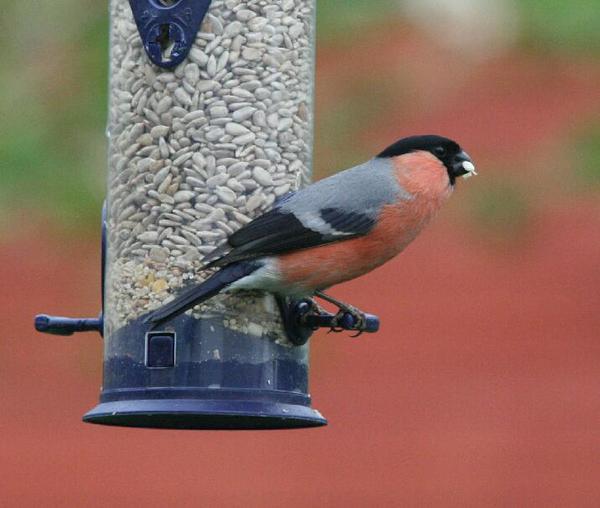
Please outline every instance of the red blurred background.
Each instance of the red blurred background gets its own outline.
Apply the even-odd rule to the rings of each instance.
[[[1,182],[0,295],[0,403],[0,498],[3,506],[121,506],[137,503],[153,506],[555,506],[600,506],[600,192],[599,63],[595,46],[561,39],[546,41],[525,13],[519,14],[525,35],[478,53],[439,43],[408,11],[360,22],[353,35],[337,31],[328,7],[323,7],[318,57],[316,173],[319,177],[368,157],[402,135],[437,131],[459,140],[476,162],[481,176],[459,184],[451,202],[438,219],[403,255],[371,275],[336,288],[332,293],[382,317],[381,333],[356,339],[318,333],[312,340],[311,390],[315,406],[330,420],[328,428],[264,432],[204,432],[119,429],[82,424],[81,415],[96,404],[101,380],[101,340],[93,335],[59,338],[34,334],[31,321],[36,312],[93,316],[99,308],[99,244],[95,220],[103,192],[102,106],[88,116],[89,88],[103,90],[104,82],[92,84],[86,58],[69,60],[79,38],[54,41],[64,60],[49,61],[43,47],[30,59],[23,93],[12,87],[6,70],[1,76],[9,97],[32,101],[37,109],[12,108],[3,121],[14,128],[2,142],[3,178]],[[82,38],[103,55],[106,25],[105,10],[84,2],[88,12]],[[18,120],[39,117],[45,133],[64,126],[60,138],[32,135]],[[11,0],[16,27],[24,15]],[[67,187],[70,199],[47,198]],[[36,164],[39,173],[27,180],[20,177]],[[97,196],[89,203],[72,196]],[[15,55],[12,79],[20,68]]]

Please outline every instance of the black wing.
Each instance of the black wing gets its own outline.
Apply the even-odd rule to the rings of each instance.
[[[276,208],[259,217],[245,226],[229,237],[228,242],[232,249],[228,254],[210,263],[207,267],[224,266],[237,261],[251,259],[278,254],[348,239],[367,234],[375,226],[375,220],[373,216],[354,211],[346,211],[335,208],[325,208],[320,210],[315,218],[297,217],[293,212]]]

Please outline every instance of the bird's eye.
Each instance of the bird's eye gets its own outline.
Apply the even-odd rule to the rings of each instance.
[[[447,154],[447,150],[443,146],[439,146],[434,149],[434,151],[435,155],[439,157],[443,157]]]

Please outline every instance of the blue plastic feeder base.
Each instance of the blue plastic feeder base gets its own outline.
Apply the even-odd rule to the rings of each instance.
[[[175,399],[163,399],[159,400],[131,400],[102,403],[82,417],[85,422],[108,425],[169,429],[240,430],[256,430],[302,428],[323,426],[328,423],[319,412],[303,405],[258,401]]]
[[[85,422],[120,426],[183,429],[280,429],[324,426],[328,423],[319,412],[311,408],[311,398],[308,392],[308,347],[291,347],[279,345],[269,338],[257,338],[226,329],[220,319],[197,320],[183,314],[171,322],[166,330],[151,330],[140,319],[106,335],[103,386],[100,396],[100,404],[82,417]]]

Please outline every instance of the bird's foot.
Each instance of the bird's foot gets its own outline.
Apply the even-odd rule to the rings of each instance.
[[[330,332],[340,332],[346,330],[357,330],[357,334],[352,337],[356,337],[362,334],[367,323],[366,315],[360,310],[353,306],[340,301],[320,291],[316,291],[315,295],[324,300],[336,306],[339,310],[332,320]]]
[[[330,332],[340,332],[346,330],[354,330],[358,332],[351,337],[359,337],[364,331],[367,321],[366,315],[357,308],[347,304],[343,304],[339,306],[339,310],[332,320],[332,324]]]
[[[280,297],[277,297],[286,331],[291,342],[296,345],[303,345],[310,337],[312,332],[320,328],[329,329],[329,333],[335,332],[352,331],[356,332],[354,338],[365,332],[374,333],[379,330],[379,318],[371,314],[367,314],[352,306],[336,300],[326,295],[317,294],[323,299],[335,305],[338,309],[335,315],[319,306],[312,297],[294,301]]]

